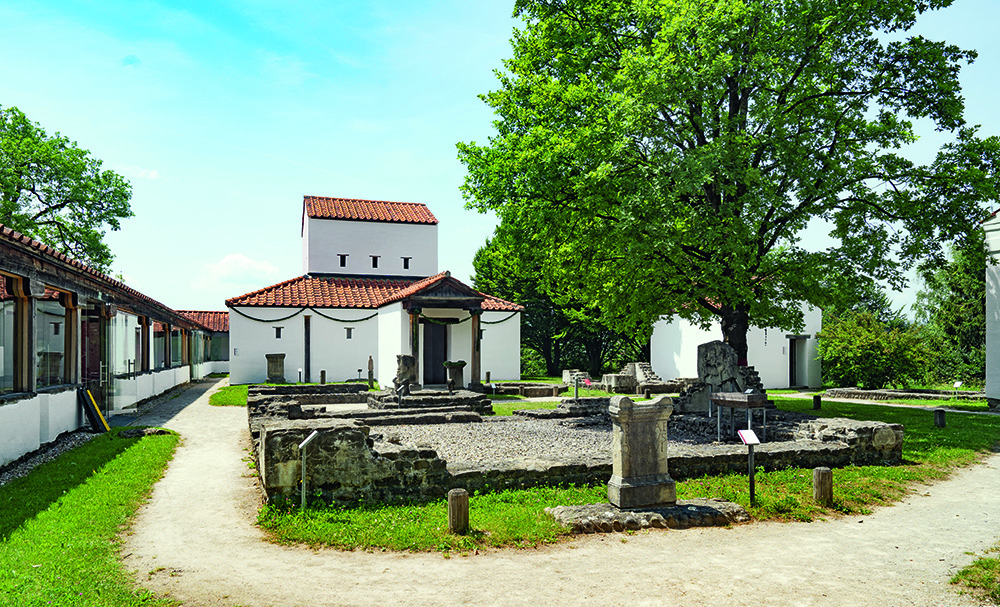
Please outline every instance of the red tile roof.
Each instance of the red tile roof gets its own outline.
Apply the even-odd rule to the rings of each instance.
[[[215,332],[229,332],[229,311],[204,311],[178,310],[179,313]]]
[[[361,308],[374,309],[413,295],[447,277],[447,272],[423,279],[389,278],[372,277],[368,278],[333,276],[304,276],[285,281],[226,301],[227,306],[311,307],[322,308]],[[517,304],[481,293],[484,298],[482,309],[489,311],[520,311],[525,308]]]
[[[16,231],[0,223],[0,240],[11,242],[15,245],[25,246],[38,251],[45,257],[69,265],[81,274],[87,275],[101,284],[102,288],[116,291],[135,301],[158,308],[161,312],[168,316],[177,314],[177,312],[156,300],[139,292],[120,281],[110,277],[71,257],[53,248]],[[4,281],[0,280],[0,285]]]
[[[304,196],[304,215],[311,218],[392,222],[403,223],[438,224],[437,220],[425,204],[419,203],[398,202],[310,196]]]

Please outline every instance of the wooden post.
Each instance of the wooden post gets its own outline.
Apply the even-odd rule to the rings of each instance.
[[[813,472],[813,498],[815,502],[827,506],[831,506],[833,502],[833,479],[831,469],[826,467],[816,467]]]
[[[311,383],[311,328],[310,324],[311,319],[310,315],[304,315],[303,319],[304,341],[304,383]]]
[[[938,408],[934,410],[934,423],[936,427],[941,428],[945,428],[946,424],[945,413],[946,413],[945,409]]]
[[[141,372],[147,372],[151,370],[150,360],[151,336],[151,319],[148,317],[140,317],[140,363],[139,367]]]
[[[324,369],[320,370],[320,381],[321,385],[326,383],[326,371],[327,370]]]
[[[448,497],[448,527],[449,533],[463,535],[468,532],[469,524],[469,495],[466,489],[459,488],[449,490]]]
[[[410,336],[411,354],[414,359],[414,365],[415,379],[416,383],[422,385],[423,381],[422,375],[420,369],[421,350],[420,345],[420,329],[419,316],[421,312],[421,308],[413,308],[409,310],[410,318]]]
[[[471,363],[469,385],[474,387],[481,385],[481,354],[480,325],[482,310],[470,310],[471,318],[471,330],[472,342]]]
[[[813,396],[813,410],[821,410],[821,395],[817,394]]]

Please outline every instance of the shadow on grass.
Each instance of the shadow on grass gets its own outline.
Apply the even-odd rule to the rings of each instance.
[[[85,483],[98,470],[141,439],[122,439],[117,436],[120,429],[114,428],[110,433],[102,435],[33,469],[29,475],[14,480],[0,487],[0,541],[6,541],[21,526],[58,501],[64,494]]]

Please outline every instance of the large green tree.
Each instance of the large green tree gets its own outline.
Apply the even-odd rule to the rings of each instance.
[[[497,235],[478,250],[473,260],[475,271],[472,282],[476,289],[513,301],[525,306],[521,324],[521,343],[538,353],[545,362],[546,375],[558,376],[564,368],[584,368],[594,377],[624,361],[649,360],[648,343],[615,332],[602,325],[598,319],[599,313],[594,307],[560,305],[545,291],[546,283],[540,273],[540,264],[528,250],[519,248],[509,237]]]
[[[104,240],[105,229],[119,230],[120,219],[132,216],[130,205],[131,189],[127,181],[112,171],[101,169],[102,162],[60,134],[48,135],[39,124],[31,122],[17,107],[0,108],[0,223],[53,247],[101,271],[108,271],[113,257]]]
[[[926,323],[925,331],[932,354],[931,358],[930,379],[942,382],[958,379],[968,382],[982,383],[985,379],[986,315],[986,290],[985,271],[988,261],[985,235],[980,229],[978,238],[972,240],[962,247],[952,247],[950,260],[944,266],[923,272],[924,287],[919,294],[916,307],[918,319]]]
[[[525,24],[512,35],[513,55],[498,74],[499,89],[483,96],[496,113],[496,134],[485,144],[459,143],[459,157],[469,170],[463,188],[470,208],[497,211],[501,231],[538,254],[555,297],[598,303],[604,323],[621,330],[644,331],[660,315],[675,315],[704,325],[720,320],[724,337],[745,360],[749,325],[794,328],[801,324],[800,301],[823,305],[857,279],[885,281],[895,288],[905,284],[903,272],[919,259],[942,260],[941,242],[963,238],[976,229],[985,200],[997,200],[998,139],[981,137],[964,122],[959,71],[976,53],[906,33],[920,13],[947,7],[951,0],[517,0],[515,12]],[[901,148],[914,141],[917,118],[954,135],[928,165],[907,158]],[[828,223],[836,244],[818,253],[801,241],[803,231],[814,218]]]

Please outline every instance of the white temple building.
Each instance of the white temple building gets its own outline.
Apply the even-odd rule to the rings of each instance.
[[[758,373],[764,386],[769,389],[782,389],[792,387],[821,388],[821,363],[817,357],[818,334],[822,325],[822,314],[820,309],[803,305],[804,329],[797,334],[775,328],[751,327],[747,335],[748,353],[748,365],[754,367]],[[685,320],[677,319],[672,321],[662,320],[655,323],[651,341],[651,364],[654,371],[662,378],[697,378],[697,349],[699,345],[722,338],[721,325],[717,322],[709,329],[703,329]]]
[[[478,292],[438,268],[438,221],[425,204],[308,196],[303,200],[302,227],[303,275],[226,301],[230,314],[230,383],[237,384],[264,382],[267,376],[267,354],[284,354],[284,376],[288,381],[319,382],[323,370],[328,382],[367,377],[369,356],[373,362],[375,376],[382,387],[391,385],[397,369],[396,355],[412,354],[417,362],[418,379],[422,385],[446,384],[445,361],[466,360],[465,381],[469,384],[480,384],[488,371],[494,381],[520,378],[520,305]]]

